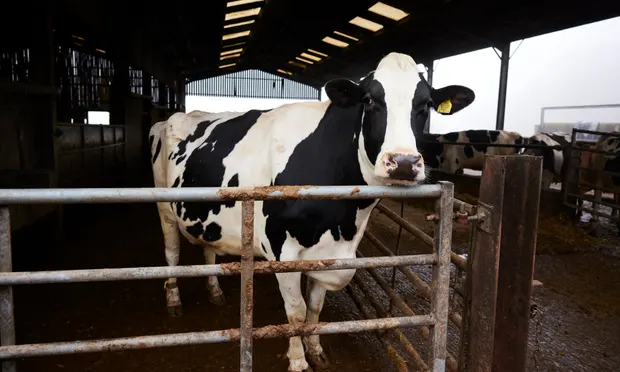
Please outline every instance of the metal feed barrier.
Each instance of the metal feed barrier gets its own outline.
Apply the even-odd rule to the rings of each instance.
[[[360,332],[375,330],[391,330],[401,327],[430,327],[428,365],[432,371],[445,371],[447,355],[447,327],[449,315],[449,298],[453,197],[453,183],[441,182],[436,185],[423,185],[412,188],[368,186],[323,186],[319,187],[301,186],[241,188],[169,188],[45,189],[0,189],[0,295],[0,319],[3,325],[0,331],[0,355],[4,372],[16,371],[15,358],[95,352],[228,342],[240,342],[240,372],[252,371],[253,339]],[[12,272],[9,204],[174,202],[179,201],[207,202],[242,200],[242,252],[240,262],[210,265],[26,272]],[[194,332],[98,340],[15,345],[15,333],[12,285],[153,279],[163,279],[171,277],[195,277],[237,275],[241,275],[241,328],[201,332]],[[429,254],[343,259],[277,262],[254,262],[253,252],[254,230],[254,200],[327,199],[366,199],[370,198],[436,198],[435,214],[438,218],[432,243],[435,252]],[[401,267],[433,264],[432,283],[425,288],[431,299],[430,314],[417,315],[396,297],[392,298],[407,315],[381,318],[351,321],[275,325],[253,328],[253,274],[271,274],[279,272],[300,272],[347,269],[371,269],[383,267]],[[403,342],[406,350],[411,351],[417,366],[423,370],[428,368],[414,349]],[[361,287],[363,283],[357,275],[354,282]],[[389,294],[378,276],[372,275]]]

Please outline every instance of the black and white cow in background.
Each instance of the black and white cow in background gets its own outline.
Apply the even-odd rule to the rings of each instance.
[[[420,134],[431,110],[442,104],[441,113],[449,116],[470,105],[476,96],[469,88],[453,85],[438,89],[431,88],[410,56],[391,52],[381,60],[375,70],[359,83],[340,78],[328,82],[325,88],[330,101],[295,103],[264,111],[174,114],[166,121],[155,124],[150,130],[155,187],[218,187],[286,185],[414,185],[426,180],[424,161],[417,148],[415,134]],[[354,258],[371,212],[378,200],[276,200],[255,202],[255,256],[278,261]],[[202,246],[207,264],[214,264],[216,254],[240,255],[241,247],[241,202],[157,203],[165,242],[165,254],[168,266],[178,265],[181,234],[194,244]],[[301,293],[301,273],[276,273],[289,323],[318,322],[326,290],[339,290],[349,283],[356,270],[308,272],[310,290],[307,305]],[[290,372],[308,369],[301,337],[292,337],[289,341],[288,355]],[[181,299],[175,278],[169,278],[166,287],[167,306],[171,315],[181,315]],[[319,366],[328,363],[317,336],[306,336],[304,340],[310,361]],[[213,303],[224,304],[224,298],[216,276],[208,278],[208,287]]]
[[[515,132],[496,130],[468,130],[457,132],[451,132],[443,134],[426,134],[422,137],[425,141],[419,144],[420,153],[425,157],[426,166],[450,174],[462,174],[465,168],[476,170],[482,170],[485,155],[515,155],[519,149],[515,147],[498,147],[488,146],[493,144],[518,145],[524,144],[525,140],[519,133]],[[474,143],[481,143],[481,145],[458,145],[442,144],[446,142]]]
[[[541,156],[543,160],[543,169],[541,187],[546,190],[550,189],[552,183],[562,182],[564,157],[564,151],[561,149],[553,149],[552,146],[565,146],[571,143],[571,134],[560,132],[550,132],[548,133],[540,133],[532,136],[527,139],[526,144],[546,146],[542,148],[531,148],[523,149],[519,154],[535,156]]]

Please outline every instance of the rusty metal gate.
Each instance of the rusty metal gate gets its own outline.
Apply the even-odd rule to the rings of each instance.
[[[620,132],[604,132],[579,129],[573,129],[571,143],[568,148],[567,155],[569,160],[565,180],[566,185],[563,189],[564,204],[576,211],[578,217],[584,212],[591,213],[593,221],[597,221],[601,217],[616,222],[620,227],[620,217],[618,213],[620,206],[618,180],[620,176],[620,169],[615,170],[617,159],[620,159]],[[592,135],[596,138],[595,142],[580,143],[577,139],[579,133]],[[603,212],[598,209],[599,204],[609,208],[609,212]],[[592,204],[591,208],[582,206],[585,200]],[[586,195],[593,191],[594,197]]]
[[[537,306],[531,299],[532,291],[543,284],[533,279],[541,184],[542,158],[532,156],[487,156],[480,183],[478,202],[473,205],[457,199],[453,200],[453,218],[457,223],[470,225],[467,259],[450,251],[450,260],[453,267],[448,312],[449,343],[455,347],[446,353],[446,369],[452,372],[481,371],[522,372],[526,371],[529,322],[537,315]],[[407,315],[415,315],[414,304],[401,298],[392,281],[392,286],[373,269],[367,269],[369,273],[390,299],[390,310],[378,302],[376,292],[372,293],[365,282],[361,280],[361,271],[356,274],[350,286],[358,287],[379,317],[395,314],[393,308]],[[388,341],[400,345],[419,371],[428,369],[408,338],[399,330],[391,330],[379,336],[389,355],[393,355],[399,371],[407,371],[403,356],[394,351]],[[419,227],[408,221],[401,216],[381,202],[375,209],[394,222],[427,246],[433,246],[435,240]],[[407,284],[411,284],[418,298],[432,299],[432,285],[427,284],[415,269],[404,266],[397,266]],[[395,251],[390,250],[377,236],[367,229],[364,235],[380,253],[393,256],[399,254],[400,230]],[[371,314],[363,309],[363,301],[350,289],[351,294],[364,316],[371,319]],[[426,216],[426,220],[438,223],[442,220],[435,212]],[[423,339],[430,339],[429,329],[421,328]],[[413,250],[418,253],[420,246]]]
[[[240,371],[252,371],[252,339],[359,332],[375,330],[391,330],[402,327],[424,327],[430,339],[428,362],[424,362],[405,339],[401,338],[402,343],[415,357],[417,367],[422,370],[445,371],[447,360],[449,365],[455,363],[447,357],[447,334],[448,318],[455,320],[459,314],[449,314],[449,291],[453,205],[453,183],[441,182],[435,185],[423,185],[412,188],[369,186],[274,187],[238,188],[182,188],[28,189],[0,189],[0,287],[0,320],[2,324],[0,354],[4,372],[16,371],[15,358],[170,346],[230,342],[240,342]],[[222,201],[227,200],[242,201],[242,252],[240,262],[210,265],[26,272],[12,272],[9,204],[170,202],[181,201]],[[241,275],[241,326],[236,329],[158,335],[101,340],[15,345],[15,334],[12,286],[31,284],[160,279],[171,277],[196,277],[234,275]],[[434,247],[433,253],[397,256],[384,250],[387,256],[349,259],[335,259],[308,261],[255,262],[252,252],[253,244],[254,200],[313,199],[364,199],[385,198],[434,198],[436,222],[434,237],[428,243]],[[417,315],[397,297],[392,296],[394,301],[406,315],[387,317],[388,312],[382,311],[383,318],[325,323],[284,324],[253,328],[253,274],[271,274],[279,272],[299,272],[347,269],[368,269],[372,276],[372,268],[397,267],[405,272],[410,265],[433,265],[431,284],[418,283],[431,300],[429,314]],[[388,284],[373,275],[381,287],[390,293]],[[361,284],[358,276],[354,283]]]

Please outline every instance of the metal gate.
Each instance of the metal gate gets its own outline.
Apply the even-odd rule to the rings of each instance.
[[[423,185],[412,188],[372,186],[327,186],[315,187],[305,186],[238,188],[173,188],[37,189],[0,189],[0,302],[1,340],[0,353],[4,372],[16,371],[15,358],[110,351],[170,346],[230,342],[240,342],[240,371],[252,371],[252,349],[253,339],[359,332],[375,330],[389,330],[401,327],[429,327],[430,343],[428,365],[432,371],[445,371],[447,352],[446,346],[449,311],[449,291],[453,205],[453,183],[441,182],[435,185]],[[27,272],[12,272],[9,204],[166,202],[189,201],[226,201],[230,200],[242,201],[242,237],[243,247],[240,262],[206,265]],[[241,328],[232,329],[98,340],[15,345],[15,334],[12,285],[155,279],[173,277],[196,277],[234,275],[241,275]],[[345,259],[274,262],[255,262],[252,252],[254,237],[254,200],[326,199],[368,199],[372,198],[434,198],[437,222],[433,241],[434,253],[426,254]],[[271,274],[279,272],[300,272],[348,269],[365,269],[433,264],[432,282],[427,288],[431,300],[430,313],[416,316],[410,309],[406,316],[325,323],[284,324],[253,328],[253,274]]]
[[[578,217],[583,212],[591,213],[593,221],[598,221],[599,217],[603,217],[620,225],[620,217],[618,213],[620,206],[618,198],[619,190],[614,179],[620,178],[620,170],[614,163],[620,156],[620,149],[616,147],[620,140],[620,132],[604,132],[579,129],[573,129],[571,143],[568,148],[567,156],[569,160],[566,172],[565,181],[566,185],[563,189],[564,204],[576,211]],[[587,134],[594,141],[579,141],[580,134]],[[599,204],[610,208],[609,212],[603,212],[598,209]],[[583,200],[592,203],[592,208],[583,207]],[[593,197],[586,195],[593,190]],[[610,141],[613,146],[605,145]]]

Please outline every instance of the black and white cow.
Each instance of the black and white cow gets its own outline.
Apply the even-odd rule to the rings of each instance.
[[[540,133],[532,136],[527,139],[526,144],[546,146],[542,148],[528,148],[519,152],[524,155],[541,156],[543,160],[542,189],[549,190],[552,183],[562,182],[564,155],[563,149],[553,149],[552,146],[567,146],[571,141],[571,134],[560,132],[550,132],[548,133]]]
[[[500,130],[465,130],[467,131],[452,132],[441,134],[425,134],[423,138],[425,141],[419,144],[420,151],[424,157],[428,167],[450,174],[462,174],[465,168],[476,170],[482,170],[484,159],[486,154],[493,155],[512,155],[517,153],[518,147],[498,147],[488,146],[494,144],[513,145],[517,146],[523,144],[525,140],[519,133]],[[443,142],[475,143],[471,145],[456,145],[444,144]]]
[[[241,112],[174,114],[167,121],[155,124],[150,130],[155,187],[219,187],[289,185],[414,185],[426,180],[424,161],[417,148],[414,133],[421,133],[430,111],[446,100],[450,109],[441,109],[442,114],[451,115],[470,105],[476,96],[469,88],[454,85],[438,89],[431,88],[418,70],[415,62],[409,55],[390,53],[381,60],[375,70],[359,83],[340,78],[326,83],[326,91],[330,101],[287,104],[271,110]],[[276,200],[255,202],[255,255],[278,261],[354,258],[371,212],[378,200]],[[194,244],[202,246],[207,264],[215,264],[215,256],[225,254],[239,255],[241,247],[241,203],[231,201],[219,202],[157,203],[165,242],[165,254],[168,266],[178,265],[181,234]],[[307,306],[301,292],[301,273],[276,273],[289,323],[317,322],[327,290],[339,290],[349,283],[356,270],[308,272],[310,290]],[[300,371],[309,368],[300,336],[289,339],[289,371]],[[169,278],[166,287],[167,305],[171,315],[181,315],[181,300],[175,278]],[[325,364],[326,360],[318,336],[303,337],[310,361],[318,365]],[[214,304],[224,304],[224,298],[216,277],[209,277],[207,286]]]

